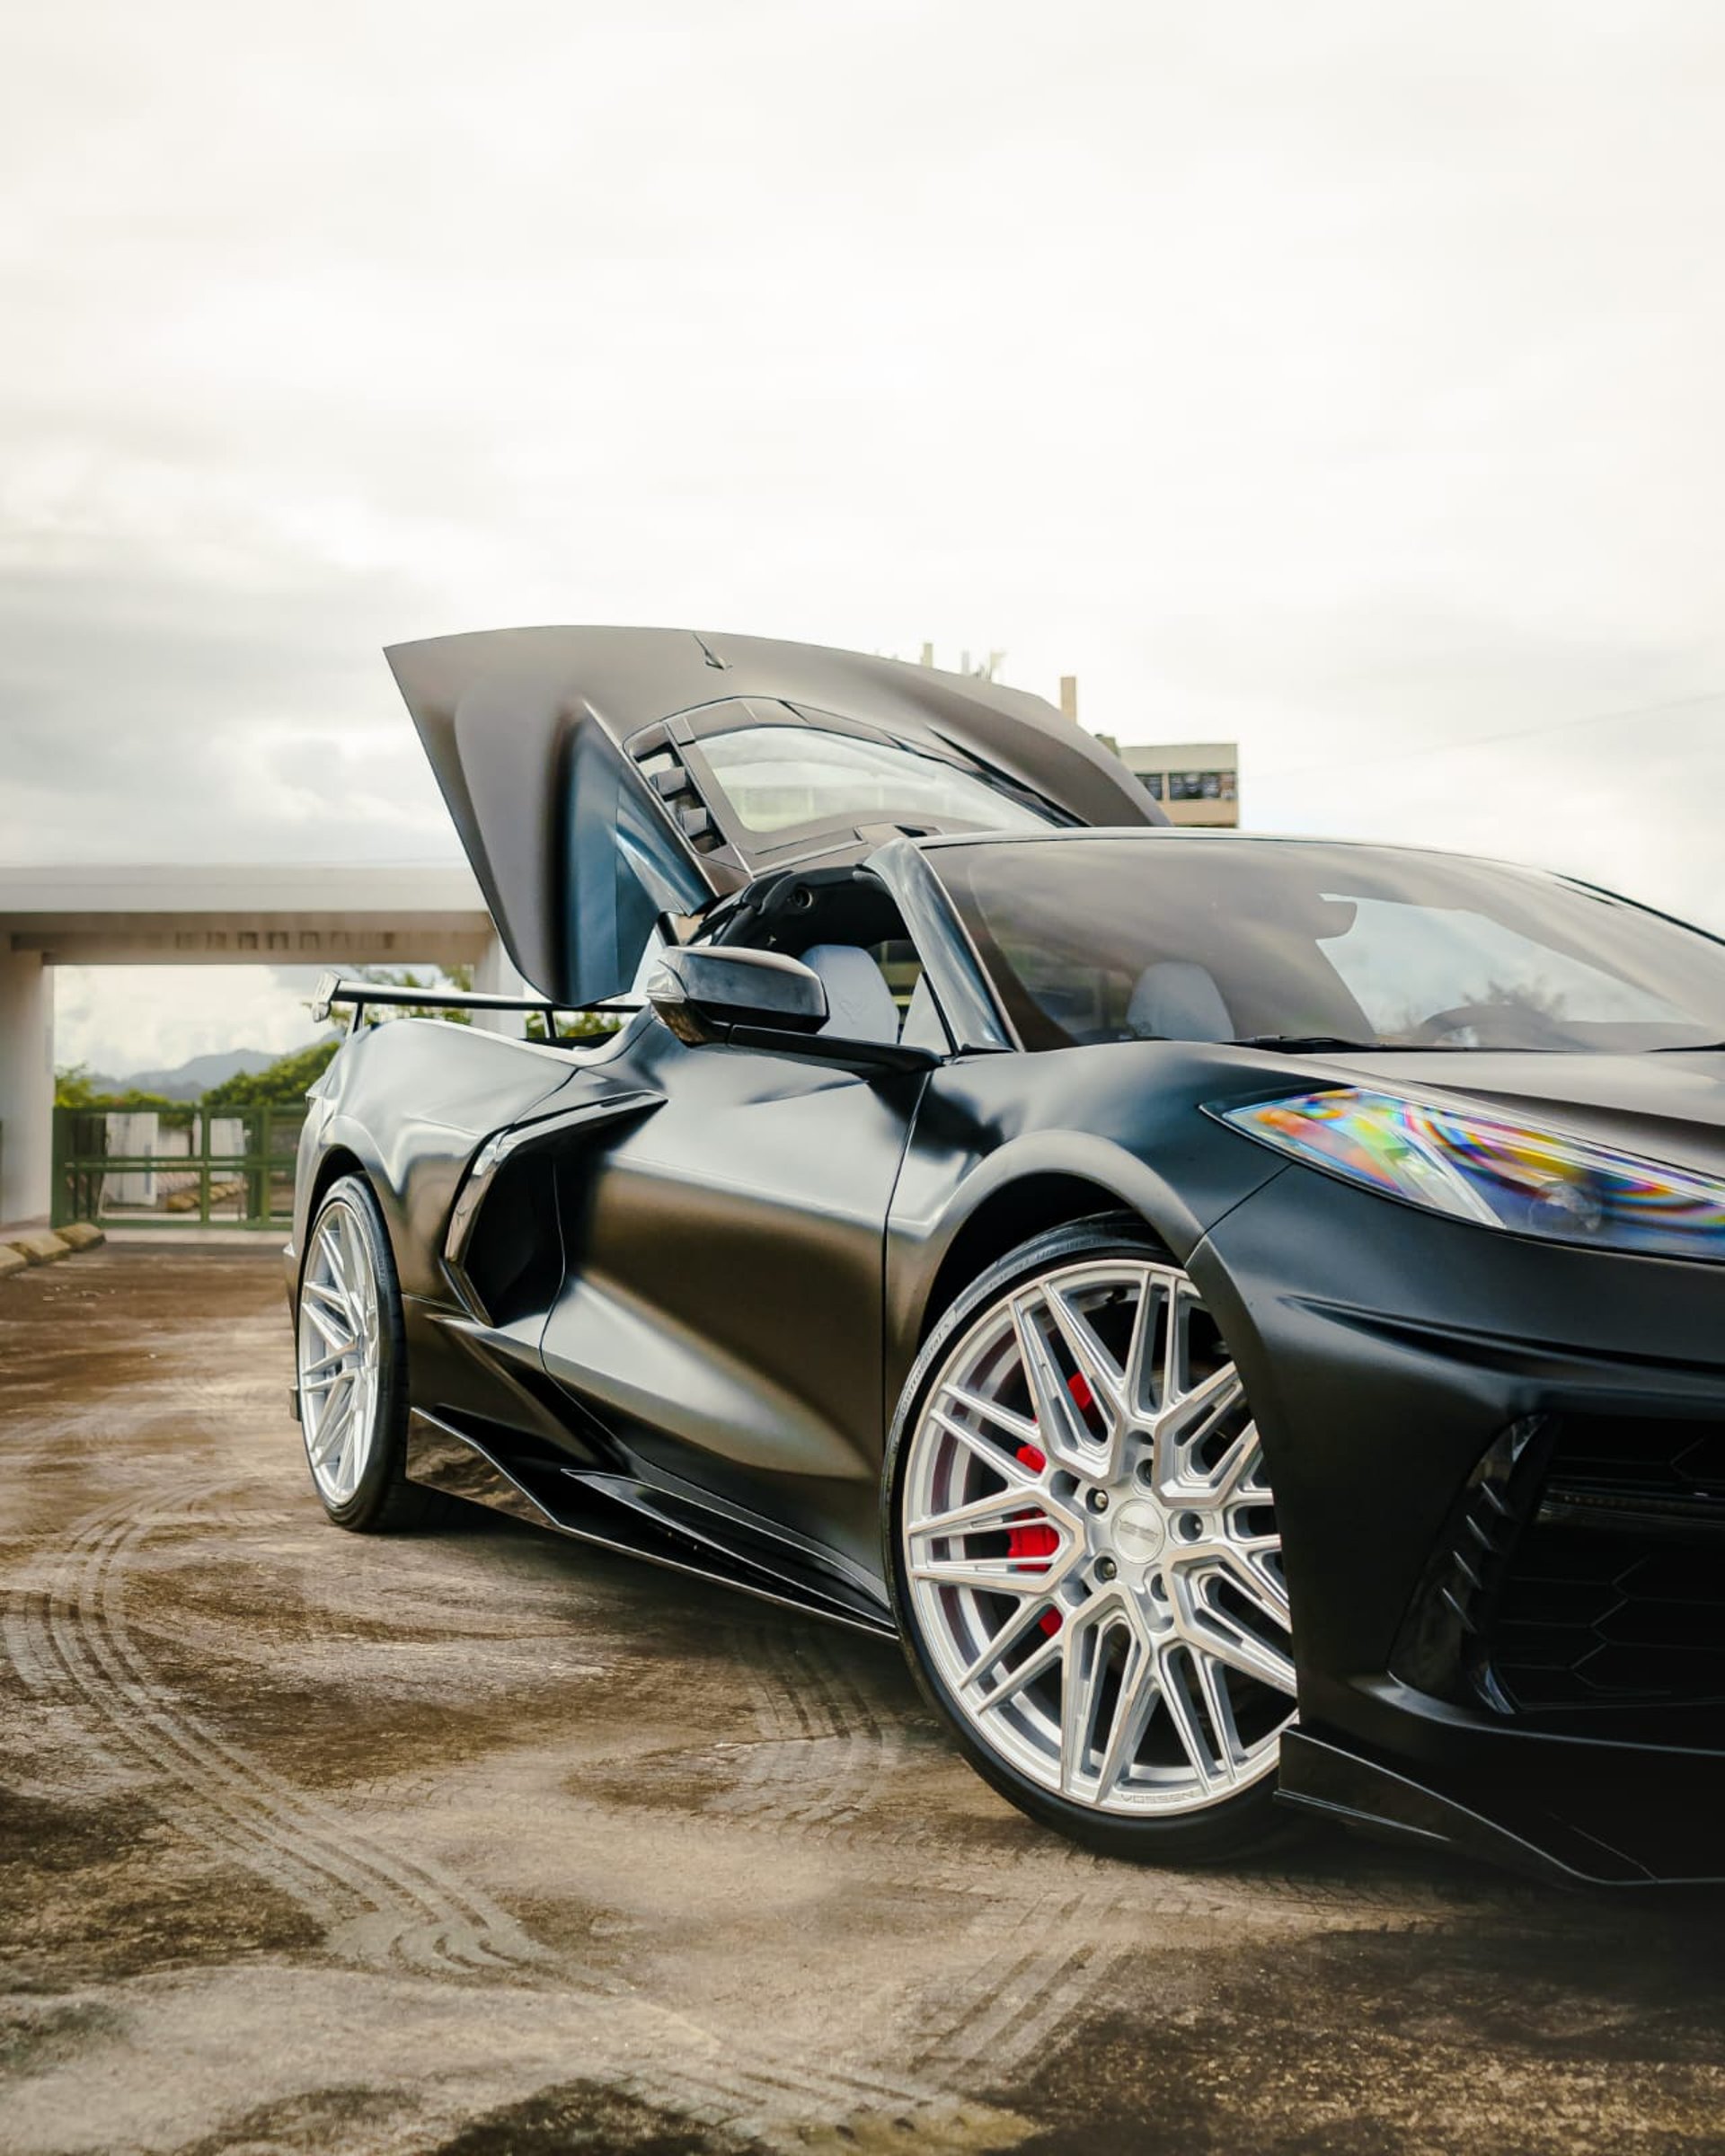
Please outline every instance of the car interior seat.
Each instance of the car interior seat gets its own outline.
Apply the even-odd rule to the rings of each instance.
[[[1206,968],[1191,961],[1164,960],[1154,963],[1142,972],[1129,999],[1127,1019],[1130,1032],[1136,1037],[1221,1042],[1234,1038],[1237,1030],[1215,978]]]
[[[828,1001],[828,1020],[821,1030],[836,1038],[891,1044],[898,1039],[899,1013],[881,970],[867,951],[858,946],[827,943],[814,945],[801,953],[801,959],[821,977]]]

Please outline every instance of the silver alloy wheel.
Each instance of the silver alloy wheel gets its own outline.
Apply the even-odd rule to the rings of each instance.
[[[1242,1383],[1214,1322],[1187,1277],[1165,1263],[1109,1257],[1058,1266],[987,1307],[960,1336],[925,1396],[907,1446],[900,1547],[909,1598],[927,1657],[980,1744],[1041,1788],[1110,1816],[1166,1816],[1194,1813],[1248,1789],[1272,1771],[1294,1713],[1295,1670],[1274,1503]]]
[[[297,1339],[297,1370],[302,1429],[312,1474],[326,1504],[336,1508],[350,1503],[369,1460],[377,1427],[381,1330],[378,1287],[364,1226],[351,1206],[339,1197],[324,1208],[315,1225],[301,1285]]]

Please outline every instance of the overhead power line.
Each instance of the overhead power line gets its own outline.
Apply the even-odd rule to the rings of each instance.
[[[1725,689],[1669,702],[1579,716],[1470,737],[1459,741],[1439,740],[1414,748],[1374,755],[1346,756],[1326,763],[1256,770],[1252,773],[1254,782],[1353,770],[1363,766],[1401,762],[1441,755],[1452,755],[1509,740],[1678,712],[1725,700]]]

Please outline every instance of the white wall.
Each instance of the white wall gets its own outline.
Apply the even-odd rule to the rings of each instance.
[[[108,1153],[120,1157],[156,1156],[161,1140],[160,1116],[157,1111],[116,1111],[104,1116]],[[102,1203],[105,1205],[155,1208],[158,1197],[157,1179],[155,1170],[134,1170],[105,1173],[102,1180]]]
[[[40,952],[15,952],[0,946],[0,1223],[47,1217],[49,1206],[53,1071],[52,983]]]

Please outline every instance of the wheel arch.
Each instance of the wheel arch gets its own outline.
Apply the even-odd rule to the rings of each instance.
[[[371,1179],[361,1158],[348,1145],[338,1144],[328,1148],[319,1162],[309,1195],[307,1218],[313,1221],[333,1183],[348,1175],[357,1175],[370,1183]]]
[[[936,1272],[922,1311],[916,1343],[919,1348],[968,1286],[1016,1248],[1048,1230],[1093,1217],[1132,1212],[1118,1192],[1082,1176],[1046,1171],[1032,1172],[993,1190],[968,1215],[953,1235]]]
[[[308,1190],[304,1218],[304,1233],[299,1252],[295,1293],[297,1297],[298,1279],[303,1277],[313,1226],[330,1190],[337,1182],[350,1175],[359,1179],[376,1199],[399,1272],[400,1261],[391,1222],[392,1208],[375,1163],[369,1163],[347,1138],[339,1137],[327,1144],[320,1153]]]
[[[1203,1234],[1200,1224],[1167,1183],[1143,1161],[1111,1142],[1061,1134],[1049,1138],[1027,1138],[1002,1148],[967,1179],[924,1250],[938,1251],[906,1338],[905,1368],[945,1312],[970,1282],[1018,1245],[1051,1228],[1101,1215],[1125,1214],[1179,1263]]]

